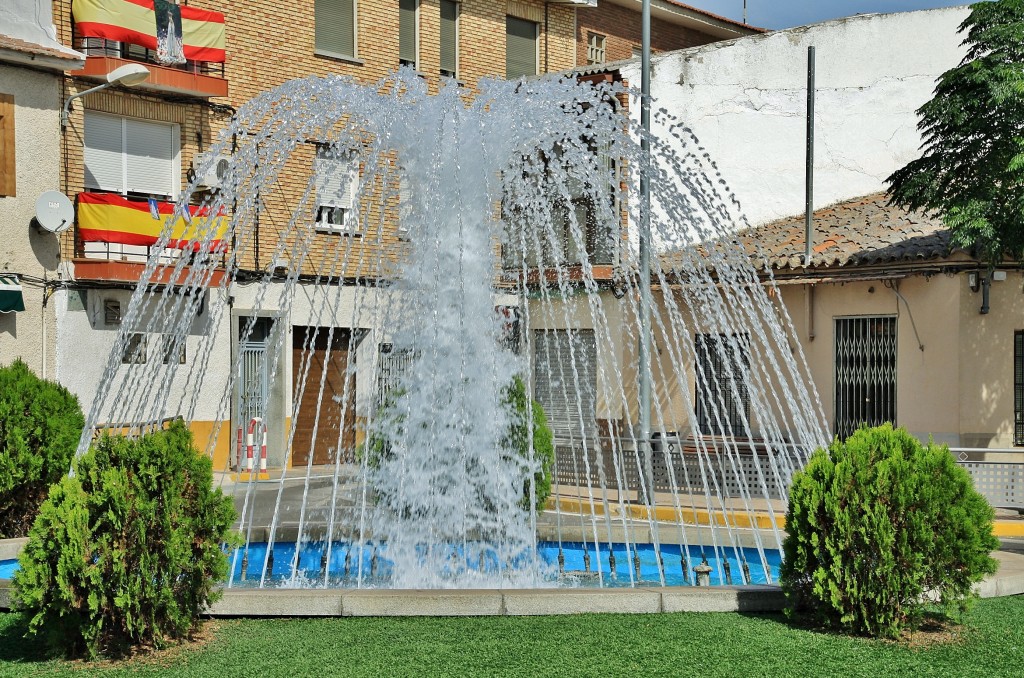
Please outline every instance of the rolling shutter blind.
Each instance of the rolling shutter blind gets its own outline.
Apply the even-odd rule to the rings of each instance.
[[[127,191],[132,192],[172,196],[176,195],[174,160],[175,156],[174,127],[170,125],[132,119],[125,119],[126,160],[127,168]]]
[[[417,0],[399,0],[399,57],[401,61],[415,66],[417,61],[416,28]]]
[[[506,78],[515,79],[525,76],[537,75],[537,23],[513,17],[506,16]]]
[[[87,112],[84,117],[84,142],[85,188],[113,191],[125,193],[125,170],[123,150],[123,125],[120,117]]]
[[[595,336],[593,330],[581,330],[573,332],[562,330],[549,331],[537,330],[534,335],[535,374],[534,389],[536,399],[544,409],[550,426],[556,437],[564,439],[568,437],[578,441],[585,437],[592,440],[596,435],[596,349]],[[573,366],[573,357],[575,361],[575,376]]]
[[[350,159],[336,157],[328,150],[319,151],[314,163],[315,182],[317,194],[317,203],[321,206],[330,206],[348,209],[352,208],[358,172],[356,163]]]
[[[459,4],[452,0],[440,0],[440,69],[442,74],[454,77],[457,72],[457,22],[459,10]]]
[[[315,50],[343,56],[355,56],[355,23],[354,0],[315,0]]]

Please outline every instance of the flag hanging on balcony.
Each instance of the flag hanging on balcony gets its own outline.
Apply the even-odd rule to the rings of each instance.
[[[82,241],[116,243],[130,245],[151,245],[157,242],[167,220],[174,214],[175,203],[155,200],[158,219],[151,212],[151,201],[131,201],[117,194],[107,193],[80,193],[78,197],[78,232]],[[223,245],[222,241],[227,231],[228,219],[222,214],[210,219],[208,208],[190,206],[191,217],[188,221],[179,217],[173,224],[169,247],[181,249],[198,249],[206,236],[211,238],[210,251],[220,251]]]
[[[154,0],[74,0],[72,11],[77,35],[81,37],[92,37],[135,44],[159,52],[158,35],[158,15]],[[180,38],[183,43],[183,54],[186,59],[205,62],[225,62],[225,19],[222,13],[185,6],[175,8],[180,14]],[[159,15],[163,24],[163,28],[167,33],[167,17],[171,16],[172,23],[174,14],[163,7]]]

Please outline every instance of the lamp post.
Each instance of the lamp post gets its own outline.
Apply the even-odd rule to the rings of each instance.
[[[651,266],[650,181],[650,108],[651,104],[650,93],[650,0],[642,0],[641,40],[642,44],[641,69],[641,129],[640,216],[639,232],[640,342],[638,353],[639,381],[638,386],[640,441],[646,479],[647,501],[653,505],[653,465],[651,443],[651,314],[652,299],[650,273]]]
[[[129,63],[116,68],[106,76],[108,82],[70,96],[64,103],[61,116],[61,128],[66,129],[68,121],[71,103],[76,99],[115,85],[121,85],[127,87],[133,87],[145,81],[150,75],[150,71],[145,66],[135,63]]]

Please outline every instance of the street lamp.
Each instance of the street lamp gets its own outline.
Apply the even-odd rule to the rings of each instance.
[[[129,63],[116,68],[106,76],[107,82],[73,95],[67,99],[63,107],[61,118],[61,126],[63,130],[67,126],[71,103],[76,99],[114,85],[121,85],[127,87],[133,87],[142,83],[150,76],[150,71],[143,65],[136,63]]]

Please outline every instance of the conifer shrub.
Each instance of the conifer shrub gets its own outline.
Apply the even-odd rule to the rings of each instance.
[[[846,440],[816,451],[805,470],[795,474],[789,496],[781,578],[789,614],[809,614],[815,621],[860,634],[893,638],[918,623],[929,608],[945,614],[964,612],[972,596],[972,585],[998,568],[990,553],[999,543],[992,533],[993,508],[974,490],[969,474],[957,466],[947,447],[921,443],[903,430],[888,425],[861,429]]]
[[[515,376],[505,391],[504,401],[512,414],[512,421],[507,434],[508,446],[524,458],[530,458],[530,426],[532,426],[533,461],[537,465],[533,477],[534,489],[534,505],[537,511],[542,511],[547,500],[551,493],[552,473],[555,457],[552,431],[548,426],[546,416],[541,405],[528,397],[525,383],[519,376]],[[523,499],[522,505],[525,510],[530,508],[530,478],[526,477],[524,484]]]
[[[15,599],[29,617],[29,632],[44,635],[53,648],[71,656],[119,655],[136,646],[159,646],[184,638],[196,627],[201,611],[220,595],[215,587],[227,575],[227,559],[222,547],[235,514],[231,499],[212,487],[211,460],[194,449],[190,430],[179,420],[167,429],[135,438],[103,436],[75,464],[75,473],[54,485],[32,528],[14,580]]]
[[[84,417],[76,396],[60,385],[39,378],[19,359],[9,366],[0,368],[0,538],[25,537],[51,485],[67,474],[84,425]]]

